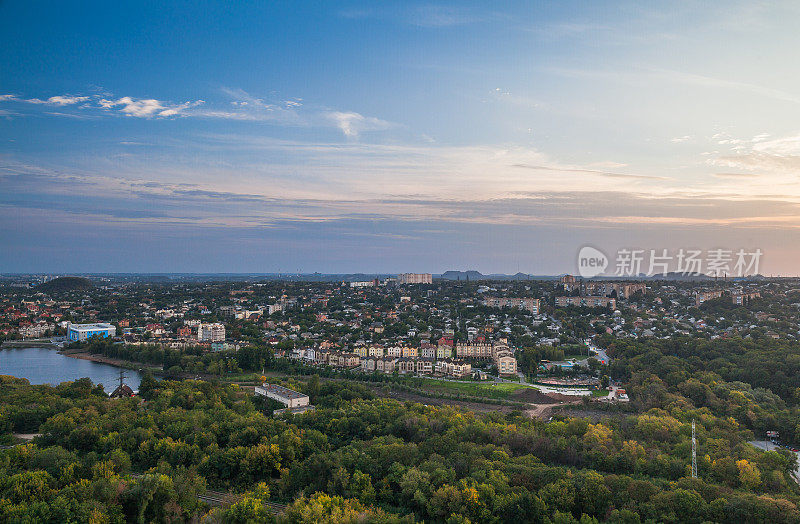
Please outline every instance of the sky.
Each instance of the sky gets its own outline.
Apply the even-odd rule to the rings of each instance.
[[[0,0],[0,272],[323,272],[434,272],[473,269],[488,273],[557,274],[575,272],[579,248],[590,244],[613,259],[620,249],[762,251],[760,274],[800,275],[800,31],[800,3],[787,2],[410,2],[61,2],[46,4]]]

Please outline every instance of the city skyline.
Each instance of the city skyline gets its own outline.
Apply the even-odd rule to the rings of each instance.
[[[800,75],[791,67],[799,8],[790,2],[740,2],[718,6],[689,1],[663,7],[624,3],[508,4],[503,8],[482,3],[241,4],[234,9],[214,2],[167,6],[59,5],[43,11],[21,2],[0,3],[0,244],[0,272],[392,273],[475,269],[484,273],[562,274],[575,272],[577,250],[591,244],[610,254],[620,249],[762,249],[761,274],[797,275],[800,256],[800,129]]]

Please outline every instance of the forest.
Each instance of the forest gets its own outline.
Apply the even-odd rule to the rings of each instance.
[[[0,451],[0,522],[486,522],[800,522],[800,492],[788,473],[797,465],[789,451],[762,452],[745,443],[755,435],[746,422],[749,411],[770,413],[779,399],[738,389],[735,383],[706,384],[703,374],[680,381],[645,377],[631,364],[635,387],[647,404],[639,414],[613,413],[591,419],[561,415],[548,422],[525,418],[520,412],[485,414],[378,398],[363,384],[312,377],[285,379],[284,385],[309,393],[317,411],[301,415],[273,417],[268,406],[238,385],[198,381],[143,380],[138,398],[112,399],[86,378],[54,387],[29,385],[24,379],[0,378],[0,433],[41,432],[32,442]],[[234,504],[212,508],[199,498],[208,488],[235,494]],[[699,478],[690,478],[691,420],[697,422]],[[274,513],[276,503],[288,506]],[[743,402],[748,412],[736,412]]]

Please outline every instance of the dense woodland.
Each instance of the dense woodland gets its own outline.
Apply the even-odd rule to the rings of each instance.
[[[32,443],[0,452],[0,520],[11,522],[242,522],[399,521],[502,522],[517,520],[536,522],[704,522],[798,522],[800,495],[788,472],[795,462],[789,452],[760,452],[745,443],[754,433],[736,416],[736,399],[740,394],[754,411],[777,409],[770,398],[752,394],[720,381],[729,393],[726,399],[717,385],[707,387],[718,401],[712,405],[695,404],[696,391],[686,388],[691,379],[703,385],[702,376],[672,384],[652,376],[639,381],[640,393],[651,406],[638,415],[614,413],[597,421],[562,416],[548,423],[525,418],[519,413],[486,415],[375,398],[368,388],[353,382],[320,381],[313,377],[285,383],[308,393],[319,409],[313,413],[287,418],[271,418],[268,407],[237,386],[198,381],[156,381],[147,376],[141,387],[141,398],[113,400],[86,379],[53,387],[28,385],[25,380],[3,377],[0,383],[0,427],[3,433],[38,431],[43,434]],[[229,508],[209,508],[196,497],[207,488],[245,494]],[[698,421],[700,479],[689,478],[691,419]],[[264,501],[292,502],[283,514],[274,516]]]

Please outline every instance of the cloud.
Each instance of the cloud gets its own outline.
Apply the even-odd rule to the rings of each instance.
[[[141,98],[129,96],[115,97],[94,95],[90,96],[58,95],[46,99],[32,98],[23,99],[12,94],[0,95],[0,102],[16,102],[34,106],[47,105],[62,107],[74,106],[76,113],[44,112],[49,115],[79,119],[105,114],[119,114],[129,117],[159,120],[179,117],[272,123],[278,125],[304,127],[337,127],[347,138],[356,138],[363,132],[386,130],[397,126],[387,121],[352,111],[340,111],[305,105],[302,99],[297,97],[284,99],[268,100],[254,96],[241,89],[225,87],[220,90],[229,100],[226,105],[208,104],[202,99],[177,103],[151,98]],[[17,112],[3,111],[2,116],[18,116]]]
[[[187,109],[201,105],[205,102],[201,100],[174,105],[170,105],[155,99],[137,99],[127,96],[114,100],[100,99],[98,102],[101,107],[105,109],[111,109],[119,107],[121,112],[129,116],[148,118],[156,116],[159,117],[169,117],[181,115]]]
[[[724,133],[719,133],[712,137],[721,145],[729,146],[730,151],[724,154],[720,154],[708,160],[707,164],[728,168],[750,170],[773,175],[771,181],[785,181],[787,175],[800,176],[800,135],[793,135],[769,139],[766,134],[757,135],[749,139],[736,138]]]
[[[0,102],[13,101],[41,105],[45,104],[49,105],[62,106],[72,105],[91,100],[89,96],[83,96],[61,95],[53,96],[47,99],[32,98],[28,99],[22,99],[15,95],[11,94],[6,94],[4,95],[0,95]]]
[[[795,103],[800,103],[800,97],[792,93],[778,89],[772,88],[750,83],[716,78],[704,75],[696,74],[664,69],[652,68],[650,71],[668,80],[689,85],[716,88],[723,88],[745,92],[781,101],[785,101]]]
[[[501,14],[460,6],[430,5],[423,5],[412,7],[403,6],[399,9],[394,9],[386,5],[376,3],[372,3],[369,8],[350,8],[341,10],[338,14],[341,18],[356,20],[370,19],[393,20],[423,28],[435,29],[466,25],[487,21],[501,19]]]
[[[96,120],[99,116],[76,113],[69,113],[54,111],[48,111],[44,113],[48,115],[80,120]]]
[[[689,141],[692,137],[689,135],[684,135],[686,136],[676,137],[669,140],[673,143],[683,143]]]
[[[717,178],[726,179],[751,179],[758,178],[760,175],[752,173],[713,173],[712,176]]]
[[[367,117],[355,112],[343,112],[334,111],[326,113],[326,117],[335,123],[335,124],[343,133],[347,138],[357,138],[362,132],[369,131],[385,130],[394,126],[391,123],[374,117]]]
[[[531,165],[525,164],[512,164],[513,167],[523,168],[532,170],[553,171],[568,173],[582,173],[592,175],[597,175],[611,178],[630,179],[653,180],[668,180],[668,177],[649,175],[630,174],[609,172],[601,170],[561,166]],[[623,166],[624,164],[619,165]]]
[[[73,105],[82,102],[88,101],[91,98],[84,96],[68,96],[54,96],[45,100],[34,98],[24,100],[24,102],[32,104],[43,104],[61,106]]]
[[[420,27],[431,28],[439,28],[469,24],[481,21],[486,18],[473,11],[462,8],[446,6],[429,5],[427,6],[420,6],[409,12],[409,22]]]

